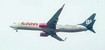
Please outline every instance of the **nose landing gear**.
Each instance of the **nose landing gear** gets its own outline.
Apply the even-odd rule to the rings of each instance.
[[[13,29],[17,31],[15,32],[18,32],[18,29],[16,28]]]

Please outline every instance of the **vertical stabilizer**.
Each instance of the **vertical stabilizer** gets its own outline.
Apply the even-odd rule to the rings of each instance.
[[[93,13],[92,15],[81,24],[79,25],[82,25],[86,27],[86,28],[94,33],[96,33],[93,28],[93,26],[96,20],[94,19],[96,14],[97,13]]]

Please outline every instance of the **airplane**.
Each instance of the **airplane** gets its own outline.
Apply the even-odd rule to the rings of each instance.
[[[52,17],[47,23],[43,23],[29,22],[20,22],[16,23],[15,21],[12,25],[9,26],[12,28],[17,31],[15,32],[18,32],[18,30],[35,30],[42,31],[40,34],[41,37],[46,37],[50,36],[60,41],[65,41],[67,37],[64,39],[60,38],[57,34],[57,32],[78,32],[90,30],[91,32],[96,33],[93,28],[93,26],[96,20],[94,19],[96,14],[97,13],[94,13],[87,19],[82,23],[81,24],[73,25],[58,25],[57,22],[60,14],[63,9],[63,8],[65,4],[52,16]]]

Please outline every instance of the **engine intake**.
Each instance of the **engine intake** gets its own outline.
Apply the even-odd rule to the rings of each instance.
[[[40,35],[42,37],[47,37],[49,35],[44,32],[41,32]]]

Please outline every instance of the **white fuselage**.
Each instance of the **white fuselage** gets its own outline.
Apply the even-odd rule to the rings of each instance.
[[[31,24],[33,23],[27,23],[29,24],[25,23],[26,24],[19,23],[15,23],[10,26],[11,27],[16,30],[18,29],[27,30],[35,30],[43,31],[48,28],[45,27],[39,27],[40,23],[35,23]],[[84,31],[88,30],[85,26],[79,25],[56,25],[56,32],[77,32]]]

